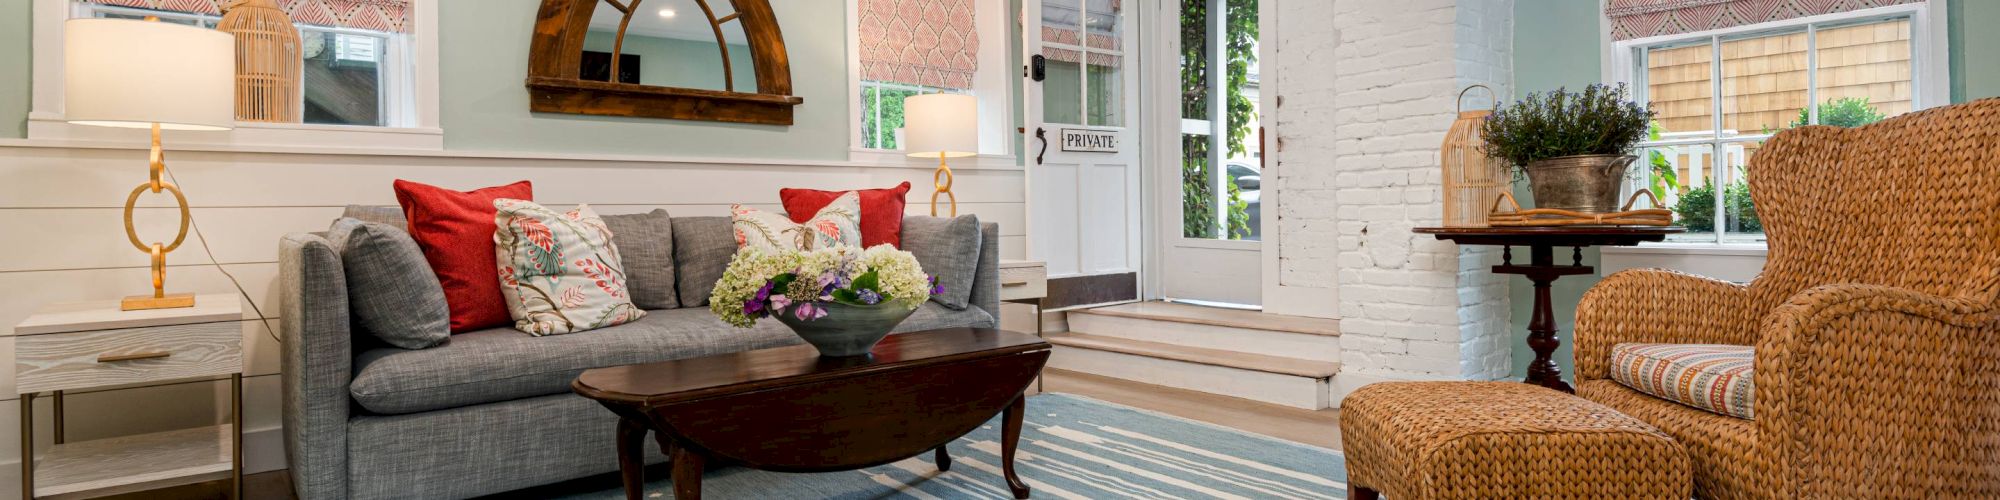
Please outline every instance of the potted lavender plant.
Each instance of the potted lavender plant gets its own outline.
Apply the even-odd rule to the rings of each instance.
[[[1529,178],[1536,207],[1591,213],[1617,212],[1621,178],[1636,157],[1632,155],[1635,145],[1646,138],[1654,113],[1629,100],[1627,88],[1623,83],[1613,86],[1593,83],[1578,94],[1559,89],[1549,93],[1533,93],[1505,108],[1497,106],[1482,128],[1486,155],[1505,160]]]
[[[751,327],[759,318],[777,318],[826,357],[865,355],[897,325],[909,316],[923,301],[942,291],[933,278],[926,275],[913,255],[883,244],[864,250],[852,247],[831,247],[811,251],[765,252],[750,247],[738,252],[716,286],[711,299],[711,310],[726,322],[739,327]]]

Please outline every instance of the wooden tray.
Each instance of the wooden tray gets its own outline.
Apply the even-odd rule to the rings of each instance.
[[[1649,190],[1640,190],[1633,195],[1619,212],[1605,213],[1591,213],[1554,209],[1522,209],[1518,202],[1510,193],[1501,192],[1488,216],[1488,225],[1496,227],[1613,226],[1672,226],[1672,210],[1657,208],[1633,210],[1633,206],[1643,194],[1653,207],[1658,207],[1659,203]],[[1503,211],[1503,204],[1511,208]]]

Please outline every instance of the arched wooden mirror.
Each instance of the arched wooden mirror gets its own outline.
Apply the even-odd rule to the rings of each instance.
[[[804,101],[792,93],[786,48],[768,0],[543,0],[530,48],[527,86],[531,93],[531,111],[787,125],[793,124],[793,107]]]

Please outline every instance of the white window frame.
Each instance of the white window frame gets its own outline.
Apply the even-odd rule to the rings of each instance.
[[[403,71],[383,71],[384,105],[395,110],[384,115],[387,126],[246,122],[237,122],[233,130],[220,132],[180,133],[169,139],[183,148],[234,150],[309,149],[337,150],[356,149],[443,150],[443,131],[439,126],[437,0],[411,0],[406,35],[401,43],[388,43],[386,59],[406,67]],[[82,12],[69,0],[33,0],[32,79],[33,94],[26,138],[37,141],[126,144],[143,138],[143,131],[76,125],[64,121],[63,22]],[[342,28],[315,28],[319,30],[341,32]]]
[[[1893,5],[1712,30],[1610,42],[1608,38],[1608,20],[1600,13],[1601,33],[1606,33],[1603,81],[1628,84],[1636,101],[1645,102],[1645,83],[1640,75],[1642,59],[1636,55],[1641,48],[1678,43],[1707,41],[1718,52],[1722,40],[1765,32],[1805,30],[1810,38],[1819,25],[1907,17],[1911,23],[1912,66],[1912,111],[1950,104],[1948,36],[1945,21],[1947,0],[1928,0],[1923,3]],[[1680,253],[1713,255],[1740,258],[1754,255],[1761,259],[1767,246],[1763,243],[1724,243],[1723,206],[1726,197],[1717,192],[1715,242],[1682,241],[1644,244],[1633,248],[1606,247],[1604,253],[1656,256]],[[1716,127],[1708,137],[1642,142],[1638,148],[1699,144],[1711,146],[1711,157],[1722,158],[1729,146],[1765,141],[1771,134],[1722,135],[1722,99],[1714,99]],[[1709,183],[1725,190],[1721,169],[1708,169]],[[1714,64],[1710,80],[1719,94],[1721,64]],[[1807,63],[1808,75],[1817,75],[1817,64]],[[1807,105],[1810,112],[1817,121],[1817,105]],[[1808,49],[1808,58],[1816,58],[1815,50]],[[1810,96],[1816,85],[1809,85]]]
[[[969,162],[975,168],[1017,168],[1013,152],[1013,142],[1017,136],[1011,122],[1014,106],[1008,61],[1010,17],[1005,0],[974,0],[976,32],[981,41],[979,53],[975,55],[979,64],[970,93],[978,100],[980,153]],[[853,161],[880,164],[895,164],[915,162],[934,164],[936,159],[927,160],[908,158],[903,151],[863,147],[861,121],[863,110],[859,100],[864,86],[861,77],[859,49],[859,0],[846,0],[846,29],[848,44],[847,92],[845,98],[849,104],[849,159]],[[922,87],[903,84],[896,84],[900,87]],[[955,160],[952,168],[961,168]]]

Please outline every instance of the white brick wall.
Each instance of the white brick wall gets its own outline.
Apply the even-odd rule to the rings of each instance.
[[[1511,78],[1512,0],[1336,0],[1281,3],[1279,53],[1282,100],[1278,113],[1284,197],[1278,210],[1280,238],[1280,281],[1289,286],[1337,283],[1343,335],[1342,385],[1351,388],[1361,381],[1393,379],[1492,379],[1506,376],[1510,367],[1507,280],[1485,271],[1499,260],[1497,249],[1465,248],[1410,233],[1411,228],[1439,224],[1442,210],[1438,148],[1455,114],[1454,98],[1461,87],[1480,82],[1506,96]],[[1492,101],[1482,98],[1467,104],[1486,107]]]

